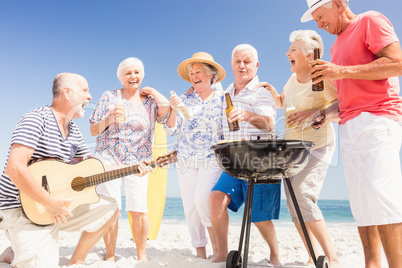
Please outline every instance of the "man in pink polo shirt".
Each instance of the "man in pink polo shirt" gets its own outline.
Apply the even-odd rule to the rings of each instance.
[[[399,41],[389,20],[383,15],[372,10],[355,16],[348,6],[348,0],[306,0],[309,8],[300,21],[316,20],[318,27],[338,37],[331,49],[331,62],[320,60],[312,61],[311,78],[317,78],[315,84],[325,79],[333,79],[338,91],[338,102],[321,113],[329,117],[340,114],[340,145],[352,212],[357,224],[364,251],[366,267],[381,267],[381,244],[386,255],[389,267],[402,267],[402,182],[400,155],[402,139],[402,99],[399,95],[400,89],[398,76],[402,75],[402,54]]]

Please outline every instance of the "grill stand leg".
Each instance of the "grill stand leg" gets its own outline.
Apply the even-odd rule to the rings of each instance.
[[[251,225],[252,209],[253,198],[254,188],[254,184],[255,182],[253,178],[247,180],[247,184],[248,186],[247,191],[244,211],[243,216],[242,225],[239,244],[238,251],[238,259],[235,263],[239,263],[241,258],[241,254],[243,243],[244,234],[245,232],[244,254],[244,258],[243,262],[242,267],[247,267],[248,259],[249,241]]]
[[[292,187],[291,182],[289,178],[284,178],[284,179],[286,183],[293,202],[297,215],[303,231],[305,239],[309,249],[311,255],[314,262],[315,266],[317,265],[317,261],[311,241],[308,234],[307,229],[304,222],[297,200]]]
[[[249,179],[248,182],[248,187],[246,197],[246,203],[245,205],[247,209],[247,218],[246,235],[245,239],[244,258],[243,267],[247,267],[248,261],[249,241],[251,228],[252,210],[253,201],[254,187],[255,179]]]

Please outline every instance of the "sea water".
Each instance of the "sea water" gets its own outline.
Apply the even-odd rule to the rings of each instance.
[[[327,223],[350,223],[355,222],[351,212],[349,202],[348,200],[318,200],[318,204],[323,214],[324,218]],[[181,198],[177,198],[167,197],[166,199],[164,212],[162,220],[162,223],[169,224],[185,224],[185,219],[182,202]],[[244,207],[243,205],[236,213],[229,210],[230,224],[237,225],[241,225],[243,217]],[[291,218],[286,205],[286,200],[281,200],[280,219],[274,222],[291,223]],[[121,211],[122,217],[126,219],[128,218],[126,210],[124,212],[125,204],[125,196],[122,199],[122,205],[123,211]]]

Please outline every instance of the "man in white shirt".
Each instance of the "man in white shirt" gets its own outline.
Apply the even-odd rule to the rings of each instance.
[[[228,87],[227,91],[231,96],[232,101],[235,108],[230,112],[228,120],[231,122],[238,121],[240,126],[240,131],[230,133],[226,117],[223,118],[224,134],[224,140],[239,140],[244,139],[249,140],[251,134],[259,134],[269,132],[274,129],[276,112],[276,108],[275,103],[270,93],[263,88],[256,88],[255,86],[259,81],[256,75],[259,64],[257,51],[251,45],[243,44],[235,47],[232,53],[231,65],[234,74],[235,82]],[[224,262],[228,253],[228,234],[229,218],[227,208],[233,211],[237,211],[245,201],[247,189],[247,181],[232,177],[224,171],[212,191],[210,197],[212,226],[217,239],[218,251],[211,262]],[[279,254],[279,250],[274,226],[271,220],[279,218],[280,202],[280,183],[276,184],[257,184],[254,189],[252,221],[257,227],[270,248],[270,260],[273,265],[281,265]]]

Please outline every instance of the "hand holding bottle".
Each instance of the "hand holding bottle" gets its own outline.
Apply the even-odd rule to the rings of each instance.
[[[180,97],[172,90],[170,93],[171,93],[170,103],[172,106],[177,108],[182,114],[185,120],[187,120],[191,118],[190,114],[188,112],[186,107],[183,103]]]
[[[181,103],[182,103],[182,101],[180,97],[176,95],[172,95],[169,102],[170,102],[170,105],[176,107]]]
[[[229,93],[225,93],[226,108],[225,110],[228,121],[229,131],[231,131],[231,132],[240,130],[239,123],[237,119],[236,121],[230,120],[230,114],[231,112],[234,108],[231,98]],[[233,115],[233,112],[232,113]]]
[[[321,81],[317,83],[312,85],[312,91],[320,91],[324,90],[324,83],[325,82]],[[314,60],[320,59],[320,50],[317,48],[315,48],[314,51]],[[312,82],[313,82],[317,79],[315,79],[313,77]]]

